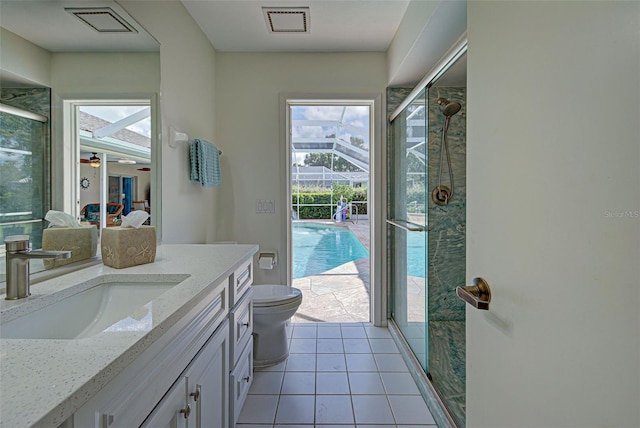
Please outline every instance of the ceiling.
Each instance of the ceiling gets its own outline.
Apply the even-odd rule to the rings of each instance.
[[[255,1],[247,0],[180,0],[202,30],[216,50],[231,52],[313,52],[386,51],[392,40],[409,4],[409,0],[322,0],[304,1],[294,0]],[[308,32],[271,33],[261,7],[297,7],[309,6]]]
[[[0,26],[51,52],[108,52],[159,51],[159,43],[150,35],[122,8],[112,0],[0,0]],[[125,33],[115,32],[98,32],[69,12],[64,8],[81,8],[79,7],[96,8],[108,7],[132,27],[133,31]]]
[[[217,51],[228,52],[387,52],[410,4],[408,0],[173,0],[181,2]],[[159,51],[159,43],[114,0],[0,0],[0,26],[52,52],[104,52]],[[466,1],[440,0],[412,0],[417,1],[435,1],[438,5],[397,69],[389,77],[389,86],[410,86],[416,83],[466,29]],[[63,8],[80,7],[109,7],[128,22],[136,31],[131,33],[99,33]],[[309,32],[295,32],[275,33],[270,30],[268,15],[264,13],[263,8],[309,9],[304,26]],[[0,73],[3,82],[9,82],[11,77]],[[285,21],[294,15],[280,15]]]

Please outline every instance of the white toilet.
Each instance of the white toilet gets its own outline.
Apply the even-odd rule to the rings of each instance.
[[[288,357],[289,349],[286,331],[286,323],[296,312],[302,301],[302,294],[299,289],[280,285],[253,285],[253,312],[254,326],[253,330],[254,340],[254,367],[264,367],[280,363]]]

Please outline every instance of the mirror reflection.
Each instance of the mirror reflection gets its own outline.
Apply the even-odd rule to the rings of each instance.
[[[5,261],[5,237],[15,235],[29,235],[32,249],[42,249],[44,232],[50,224],[44,218],[50,209],[70,214],[85,229],[95,228],[97,237],[101,228],[117,226],[123,216],[134,210],[143,210],[152,215],[148,223],[154,224],[154,212],[160,212],[153,197],[155,177],[154,135],[158,135],[157,111],[160,80],[159,61],[159,44],[115,1],[101,1],[99,6],[109,8],[132,25],[130,34],[104,33],[80,20],[64,8],[79,6],[76,1],[39,1],[21,2],[0,0],[0,165],[0,281],[4,281]],[[32,273],[58,264],[35,260],[30,262]],[[83,240],[90,250],[96,244],[90,232]],[[70,244],[70,238],[54,239],[55,245]]]

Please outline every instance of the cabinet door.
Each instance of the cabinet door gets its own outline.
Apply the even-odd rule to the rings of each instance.
[[[229,361],[228,348],[229,340],[228,325],[226,321],[220,326],[191,363],[185,374],[188,380],[188,399],[193,411],[189,421],[189,428],[228,428],[228,392]]]
[[[186,398],[187,388],[187,379],[184,377],[180,377],[155,408],[151,414],[146,419],[141,426],[151,428],[186,428],[188,419],[193,410],[191,406],[187,402]]]

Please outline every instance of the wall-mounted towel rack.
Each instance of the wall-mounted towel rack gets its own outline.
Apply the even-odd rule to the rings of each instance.
[[[175,148],[181,143],[188,143],[192,141],[189,137],[187,133],[182,132],[178,131],[172,127],[170,127],[170,136],[168,144],[170,148]],[[218,149],[218,153],[221,157],[223,153],[222,150]]]

